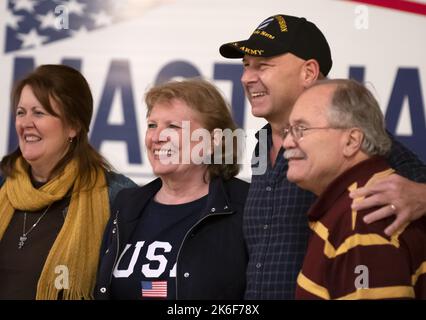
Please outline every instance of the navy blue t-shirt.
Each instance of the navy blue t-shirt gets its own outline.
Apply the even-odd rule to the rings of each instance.
[[[166,299],[171,300],[176,298],[176,260],[178,252],[184,237],[194,224],[198,221],[207,201],[207,195],[192,202],[176,205],[168,205],[157,203],[153,199],[148,203],[130,240],[125,246],[123,252],[121,252],[113,274],[111,286],[111,294],[113,299]]]

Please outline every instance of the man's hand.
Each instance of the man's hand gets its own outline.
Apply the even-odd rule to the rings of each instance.
[[[352,203],[352,209],[357,210],[362,210],[378,206],[382,207],[364,217],[364,223],[370,223],[392,215],[396,215],[394,222],[385,229],[385,233],[390,236],[396,232],[400,227],[407,223],[417,219],[426,214],[426,184],[422,183],[417,183],[395,174],[391,175],[378,181],[374,184],[368,187],[363,187],[351,192],[350,197],[354,199],[361,197],[365,197],[363,200]]]

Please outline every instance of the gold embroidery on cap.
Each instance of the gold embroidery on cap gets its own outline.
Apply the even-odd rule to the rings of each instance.
[[[281,16],[276,16],[276,18],[279,24],[281,32],[286,32],[288,31],[286,23],[283,17]]]
[[[275,36],[272,35],[265,31],[257,29],[252,33],[255,34],[260,35],[272,40],[275,39]]]
[[[242,46],[238,48],[240,49],[240,50],[249,55],[257,56],[261,56],[263,54],[264,50],[258,49],[253,49]]]

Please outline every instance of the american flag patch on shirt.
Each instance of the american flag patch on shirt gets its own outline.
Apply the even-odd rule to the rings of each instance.
[[[166,298],[167,296],[167,281],[141,281],[142,295],[142,297],[157,297]]]

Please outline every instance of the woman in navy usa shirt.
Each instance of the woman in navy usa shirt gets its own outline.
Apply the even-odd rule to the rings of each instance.
[[[242,299],[244,295],[247,254],[242,231],[242,215],[249,184],[234,177],[239,172],[237,145],[238,139],[225,140],[224,129],[232,133],[236,128],[225,101],[215,87],[203,80],[187,80],[180,82],[172,82],[152,88],[146,95],[147,113],[147,127],[145,143],[149,160],[157,179],[142,187],[120,192],[113,207],[112,216],[104,235],[98,278],[95,295],[99,299]]]

